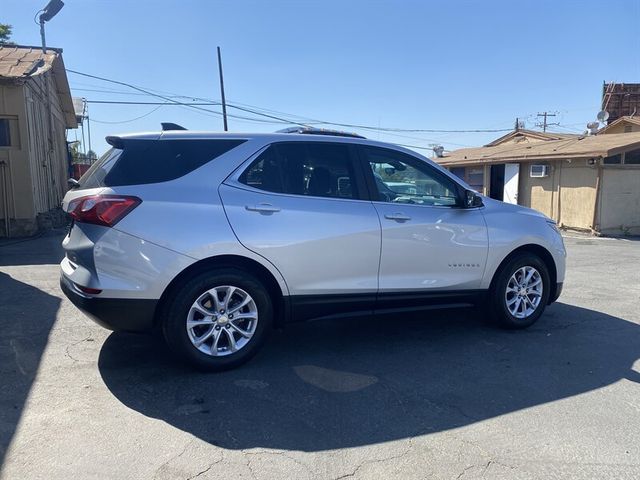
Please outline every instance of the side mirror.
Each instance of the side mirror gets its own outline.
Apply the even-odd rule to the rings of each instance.
[[[76,180],[72,178],[69,178],[67,181],[68,186],[70,189],[74,189],[79,187],[80,185],[80,183]]]
[[[464,204],[465,208],[469,208],[482,207],[483,205],[482,198],[475,192],[471,190],[465,190],[464,197]]]

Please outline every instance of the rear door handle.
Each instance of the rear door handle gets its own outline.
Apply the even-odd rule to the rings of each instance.
[[[393,214],[385,214],[385,218],[390,220],[401,221],[399,222],[411,220],[411,217],[408,216],[401,213],[395,213]]]
[[[252,205],[246,205],[245,208],[248,211],[250,211],[262,213],[275,213],[280,211],[280,208],[279,208],[267,203],[260,203],[262,204]]]

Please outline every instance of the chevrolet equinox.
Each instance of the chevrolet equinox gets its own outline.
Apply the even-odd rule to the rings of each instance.
[[[482,197],[446,169],[410,150],[345,133],[299,128],[272,134],[211,133],[182,131],[172,124],[163,132],[106,137],[111,147],[66,194],[62,205],[73,221],[63,244],[66,255],[61,263],[61,288],[69,299],[97,323],[115,331],[160,331],[171,351],[199,369],[220,370],[237,366],[253,357],[273,327],[300,320],[392,313],[481,304],[492,320],[505,328],[524,328],[533,324],[560,294],[565,273],[565,248],[555,222],[534,210]]]

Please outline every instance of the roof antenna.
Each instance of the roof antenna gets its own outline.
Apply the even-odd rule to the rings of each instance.
[[[161,123],[162,131],[188,130],[186,128],[180,125],[174,123],[168,122],[163,122]]]

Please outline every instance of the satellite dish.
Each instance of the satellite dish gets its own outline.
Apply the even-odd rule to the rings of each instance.
[[[604,123],[607,121],[610,115],[608,114],[610,113],[605,110],[601,110],[597,115],[597,118],[599,122]]]
[[[597,133],[599,126],[599,122],[595,121],[587,124],[587,126],[590,135],[595,135],[593,134]]]
[[[433,150],[436,156],[436,157],[441,158],[443,157],[444,149],[444,147],[440,145],[436,145],[438,146],[433,147]]]

